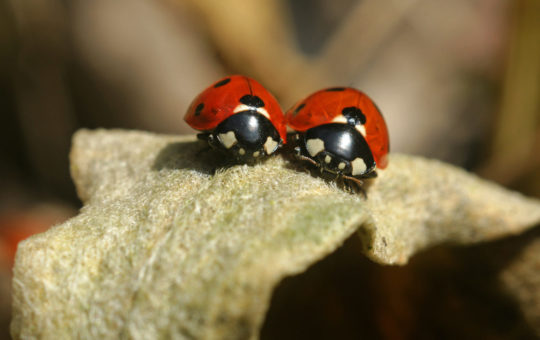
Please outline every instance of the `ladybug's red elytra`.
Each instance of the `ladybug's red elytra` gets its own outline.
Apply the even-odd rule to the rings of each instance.
[[[318,91],[293,106],[285,115],[287,123],[296,132],[293,136],[295,143],[295,150],[298,157],[319,167],[324,171],[334,174],[361,184],[361,179],[376,177],[376,168],[385,169],[388,163],[387,155],[389,151],[389,139],[387,127],[383,117],[376,105],[366,94],[353,88],[347,87],[334,87]]]
[[[250,78],[239,75],[234,75],[222,79],[214,83],[197,96],[190,105],[184,118],[187,123],[193,128],[203,132],[198,134],[199,138],[207,141],[211,147],[232,153],[236,159],[242,162],[249,162],[274,153],[282,144],[286,143],[286,125],[283,113],[278,102],[261,84]]]

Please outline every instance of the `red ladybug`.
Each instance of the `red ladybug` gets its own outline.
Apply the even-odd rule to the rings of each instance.
[[[191,127],[204,132],[197,134],[199,138],[207,141],[211,147],[232,153],[238,161],[249,162],[261,157],[269,155],[276,151],[282,144],[286,143],[286,125],[283,113],[277,100],[261,85],[253,79],[239,75],[233,75],[220,80],[206,89],[196,97],[189,107],[184,119]]]
[[[299,158],[310,162],[327,172],[332,173],[360,184],[362,179],[376,176],[375,168],[384,169],[388,163],[387,155],[389,151],[389,138],[387,128],[383,117],[374,102],[365,94],[353,88],[341,87],[320,90],[293,106],[285,115],[287,124],[297,132],[294,136],[296,144],[295,150]]]

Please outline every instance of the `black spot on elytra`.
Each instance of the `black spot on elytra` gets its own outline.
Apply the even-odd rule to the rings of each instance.
[[[241,98],[240,99],[240,103],[244,104],[245,105],[257,108],[262,107],[265,105],[261,98],[257,97],[259,96],[249,95],[245,95]]]
[[[293,114],[296,116],[299,112],[300,111],[305,107],[305,103],[300,104],[296,109],[295,109]]]
[[[195,109],[195,116],[199,116],[204,107],[204,103],[200,103],[200,105],[199,103]]]
[[[359,108],[355,107],[347,107],[342,110],[343,117],[344,116],[347,120],[348,124],[353,125],[365,124],[366,122],[366,118],[365,116]]]
[[[213,87],[215,88],[225,85],[231,81],[231,79],[230,78],[226,78],[216,83]]]
[[[346,89],[343,87],[332,87],[334,88],[329,88],[324,91],[328,92],[336,92],[343,91]]]

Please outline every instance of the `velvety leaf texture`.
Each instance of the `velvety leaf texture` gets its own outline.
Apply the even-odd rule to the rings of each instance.
[[[412,156],[391,154],[389,168],[380,172],[367,192],[367,197],[349,192],[304,170],[300,165],[279,154],[255,166],[229,164],[226,158],[207,147],[193,136],[167,136],[141,132],[114,130],[81,130],[75,135],[71,155],[71,171],[79,196],[84,204],[79,215],[21,243],[17,254],[13,280],[14,310],[12,333],[14,337],[115,339],[119,337],[142,339],[171,338],[199,338],[212,339],[257,338],[275,286],[285,277],[299,273],[334,251],[355,233],[360,237],[365,255],[381,264],[404,264],[418,251],[443,242],[466,244],[489,240],[520,232],[540,222],[540,202],[507,190],[447,164]]]

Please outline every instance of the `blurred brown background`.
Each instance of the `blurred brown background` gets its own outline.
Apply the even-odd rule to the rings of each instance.
[[[164,0],[68,1],[8,0],[0,3],[0,259],[5,263],[7,283],[0,286],[0,291],[9,292],[9,270],[17,240],[74,215],[80,205],[69,177],[68,157],[71,135],[79,128],[125,128],[167,133],[194,133],[181,119],[192,98],[212,82],[227,74],[239,73],[254,77],[275,94],[285,109],[308,94],[323,87],[345,85],[358,87],[370,95],[382,110],[389,126],[392,150],[437,158],[466,168],[511,188],[540,198],[540,2],[536,0],[391,0],[255,0]],[[9,319],[9,297],[0,294],[4,321]]]

